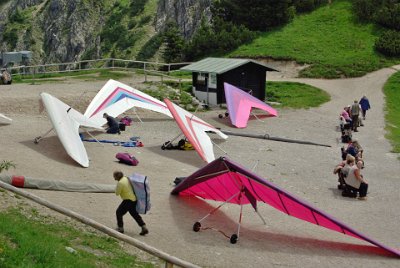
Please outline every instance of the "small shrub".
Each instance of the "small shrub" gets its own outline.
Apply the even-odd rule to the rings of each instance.
[[[389,31],[384,32],[375,43],[375,49],[383,54],[387,56],[396,57],[400,56],[400,32],[392,30],[387,30]]]

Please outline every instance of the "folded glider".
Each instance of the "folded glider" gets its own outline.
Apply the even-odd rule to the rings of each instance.
[[[229,112],[229,116],[231,121],[233,125],[239,128],[246,128],[247,124],[252,108],[257,108],[266,111],[271,116],[277,116],[278,112],[267,104],[246,92],[234,86],[224,82],[224,88],[227,107]]]
[[[136,89],[117,81],[110,79],[97,94],[89,105],[84,114],[86,116],[90,118],[100,125],[106,124],[106,119],[103,118],[103,114],[106,113],[114,117],[115,117],[134,107],[138,107],[151,110],[157,112],[162,113],[172,118],[172,116],[164,103]]]
[[[64,147],[68,155],[82,166],[87,168],[89,165],[89,160],[84,146],[79,135],[79,125],[102,130],[104,129],[98,124],[92,121],[88,118],[58,99],[47,93],[41,93],[40,95],[54,129],[55,130],[60,141]]]
[[[175,187],[171,194],[177,194],[195,196],[206,199],[227,202],[235,204],[251,204],[256,211],[257,209],[257,202],[263,202],[286,214],[317,225],[366,241],[400,257],[400,251],[386,246],[360,233],[324,212],[314,207],[306,202],[266,180],[262,178],[236,163],[226,158],[221,157],[215,160],[186,178]]]
[[[170,100],[164,98],[164,101],[183,133],[193,146],[198,153],[202,159],[208,163],[215,159],[214,155],[212,142],[206,132],[209,131],[213,132],[219,135],[222,139],[227,139],[228,136],[224,134],[219,130],[187,111],[171,102]]]
[[[10,124],[12,123],[12,119],[0,113],[0,124]]]

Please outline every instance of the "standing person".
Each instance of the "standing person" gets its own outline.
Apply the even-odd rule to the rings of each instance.
[[[368,109],[369,111],[370,107],[371,109],[370,104],[368,99],[365,95],[360,99],[359,104],[361,105],[361,109],[363,118],[364,121],[366,118],[366,113]]]
[[[352,129],[354,132],[358,132],[357,128],[359,123],[358,120],[358,119],[360,112],[360,108],[359,104],[357,100],[354,100],[354,102],[351,107],[351,113],[352,125]]]
[[[117,225],[118,226],[116,230],[120,232],[120,233],[124,233],[123,220],[123,216],[128,212],[142,229],[140,233],[143,236],[149,233],[145,223],[140,215],[136,212],[136,206],[137,200],[132,187],[130,183],[128,178],[120,171],[115,171],[113,174],[114,180],[118,181],[115,193],[121,197],[123,201],[119,206],[116,211]]]
[[[107,126],[108,124],[107,130],[106,128],[107,133],[112,134],[116,134],[116,133],[120,134],[119,125],[119,124],[115,118],[111,116],[106,113],[104,113],[103,116],[107,121]]]

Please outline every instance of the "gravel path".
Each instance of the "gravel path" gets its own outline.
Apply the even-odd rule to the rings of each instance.
[[[82,112],[104,82],[84,82],[70,81],[59,83],[46,83],[38,85],[22,85],[0,86],[0,112],[14,119],[13,125],[0,126],[0,159],[12,160],[18,168],[7,172],[38,178],[113,184],[112,171],[119,169],[126,173],[138,172],[149,176],[152,189],[152,211],[143,217],[151,232],[147,237],[139,237],[139,228],[126,216],[126,234],[139,239],[170,254],[205,267],[279,267],[283,266],[304,267],[340,267],[351,264],[356,267],[398,267],[398,259],[390,258],[367,243],[287,216],[264,204],[259,204],[260,212],[267,221],[266,227],[248,205],[244,209],[239,243],[233,246],[221,233],[211,230],[195,233],[191,230],[193,224],[218,204],[192,198],[178,198],[170,195],[175,177],[188,175],[205,165],[194,151],[162,151],[160,147],[162,143],[176,136],[180,132],[173,120],[152,112],[139,111],[143,124],[136,122],[118,137],[97,133],[98,138],[114,138],[127,139],[131,136],[140,136],[145,146],[141,148],[124,148],[108,144],[84,143],[91,161],[89,168],[81,168],[68,157],[53,132],[36,146],[33,142],[34,138],[46,132],[51,126],[45,112],[39,113],[39,93],[45,91],[59,98]],[[332,80],[288,78],[281,74],[269,75],[268,79],[278,81],[293,81],[305,83],[321,88],[331,94],[331,101],[319,107],[305,110],[279,109],[280,117],[251,121],[246,129],[233,129],[226,119],[217,119],[221,111],[215,110],[197,115],[217,127],[231,131],[257,133],[329,144],[331,148],[262,140],[231,136],[227,141],[215,140],[228,153],[228,157],[251,169],[255,166],[255,172],[337,218],[357,230],[389,246],[398,248],[400,244],[400,233],[397,228],[400,218],[399,200],[400,172],[398,156],[390,152],[391,148],[384,136],[384,96],[381,89],[385,82],[396,70],[392,68],[386,68],[360,78]],[[354,136],[364,148],[366,167],[363,172],[370,185],[367,202],[342,197],[336,188],[337,178],[331,172],[340,159],[340,133],[335,130],[340,109],[365,95],[370,99],[372,108],[369,112],[364,126]],[[114,194],[89,194],[27,190],[39,196],[89,217],[110,227],[115,227],[115,209],[120,201]],[[223,231],[229,235],[236,232],[239,206],[227,205],[203,224]],[[137,167],[124,166],[116,162],[115,153],[126,151],[132,153],[141,161]],[[140,76],[121,81],[139,87],[141,80]],[[214,148],[216,156],[224,154],[220,149]]]

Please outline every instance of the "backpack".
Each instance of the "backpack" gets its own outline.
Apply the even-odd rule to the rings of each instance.
[[[137,199],[136,210],[139,214],[145,214],[149,211],[151,207],[150,198],[150,189],[148,181],[147,176],[142,175],[137,173],[133,173],[132,175],[128,177],[130,183],[133,189]]]
[[[122,163],[133,166],[137,166],[139,162],[134,156],[129,154],[130,153],[117,153],[115,157],[118,159],[120,163]]]

